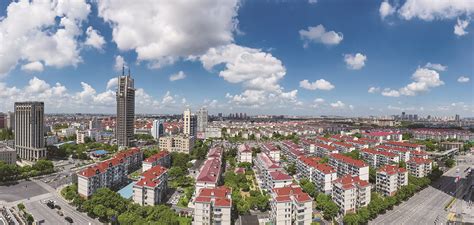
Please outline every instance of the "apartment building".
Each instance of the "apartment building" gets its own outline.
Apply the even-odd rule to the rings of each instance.
[[[408,161],[406,162],[409,173],[414,176],[419,178],[427,176],[430,172],[431,174],[432,166],[432,160],[421,158],[417,158],[413,157]]]
[[[245,144],[242,144],[238,146],[237,157],[237,161],[240,162],[247,162],[252,163],[252,151],[249,145]]]
[[[271,191],[272,188],[277,187],[291,183],[292,179],[291,176],[281,172],[282,170],[279,164],[272,159],[265,153],[257,153],[257,157],[254,160],[254,164],[257,169],[257,177],[261,182],[261,189],[268,190],[266,191]]]
[[[15,165],[16,163],[17,154],[15,149],[12,148],[7,146],[6,144],[0,144],[0,161],[2,161],[6,163],[6,164]]]
[[[316,148],[315,155],[319,157],[324,157],[328,156],[332,154],[338,153],[338,149],[337,151],[336,147],[329,145],[320,143],[316,143]]]
[[[223,148],[213,148],[209,150],[207,155],[207,159],[201,169],[196,179],[196,192],[194,193],[199,193],[200,189],[205,188],[214,188],[218,186],[221,179],[222,174],[223,170],[222,166]]]
[[[98,189],[104,187],[110,188],[122,185],[126,178],[127,174],[139,168],[143,159],[143,152],[137,148],[132,148],[128,150],[119,152],[114,158],[104,161],[88,167],[77,173],[78,179],[78,193],[83,197],[87,198],[93,194]]]
[[[381,151],[373,149],[367,148],[369,149],[364,149],[360,151],[360,154],[361,158],[371,166],[375,168],[377,168],[384,165],[396,163],[399,163],[399,157],[397,154],[386,151]]]
[[[393,196],[397,190],[404,186],[408,185],[408,171],[404,168],[398,167],[398,165],[385,165],[378,169],[376,173],[376,191],[386,196]]]
[[[357,160],[347,156],[340,154],[331,154],[329,158],[329,165],[336,169],[337,171],[338,177],[342,177],[342,176],[350,174],[350,175],[357,176],[362,180],[368,181],[369,179],[369,167],[365,162],[361,160]]]
[[[274,188],[271,194],[272,198],[270,202],[271,209],[270,216],[270,221],[274,224],[291,225],[293,224],[310,225],[312,221],[312,211],[313,213],[312,198],[306,193],[304,193],[302,189],[297,185],[292,185],[279,188]]]
[[[173,136],[164,136],[159,138],[159,148],[163,150],[166,150],[170,152],[179,152],[189,154],[193,148],[194,146],[195,140],[193,136],[183,135],[177,135]]]
[[[390,146],[393,147],[398,147],[405,148],[411,151],[417,151],[426,150],[426,146],[412,143],[397,141],[389,141],[384,143],[384,145]]]
[[[350,152],[356,149],[353,145],[348,143],[335,141],[330,145],[334,146],[339,153],[345,153]]]
[[[305,178],[309,179],[312,183],[314,183],[319,192],[322,192],[326,194],[330,194],[332,190],[332,183],[337,177],[337,173],[335,169],[325,163],[320,163],[321,158],[313,157],[301,156],[296,164],[299,177],[301,178]]]
[[[345,143],[350,144],[357,150],[366,149],[364,148],[369,148],[369,144],[367,142],[356,140],[346,140]]]
[[[283,172],[279,171],[274,171],[269,173],[270,175],[270,179],[268,184],[267,184],[270,189],[275,188],[283,187],[288,185],[292,183],[293,182],[293,178],[287,174]]]
[[[398,155],[399,156],[399,160],[402,161],[406,162],[407,161],[410,159],[411,154],[410,150],[409,150],[405,148],[397,147],[382,145],[377,145],[379,146],[375,146],[374,149],[389,152],[394,153]]]
[[[168,176],[167,169],[160,165],[156,165],[142,173],[140,180],[134,184],[133,189],[133,201],[138,204],[144,206],[153,206],[162,203],[167,191],[167,184]]]
[[[171,156],[169,152],[167,151],[160,151],[160,152],[156,154],[151,156],[143,161],[142,166],[142,171],[144,172],[158,165],[168,168],[171,166]]]
[[[362,133],[362,137],[372,139],[377,141],[380,143],[387,141],[401,141],[402,139],[402,134],[397,132],[386,132],[380,131],[382,132],[378,132]]]
[[[299,146],[292,141],[288,140],[282,142],[281,153],[286,157],[288,162],[291,163],[296,163],[296,162],[299,157],[304,155],[304,149]]]
[[[197,196],[194,201],[194,214],[193,216],[194,220],[193,224],[196,225],[212,225],[210,224],[231,225],[231,209],[232,207],[231,190],[230,188],[223,186],[212,188],[204,188],[199,191]]]
[[[371,192],[370,191],[370,185],[368,181],[360,179],[360,177],[348,174],[337,179],[333,183],[332,198],[335,203],[339,206],[340,213],[344,215],[348,213],[355,213],[358,208],[363,207],[368,205],[370,201]]]
[[[280,162],[280,149],[276,147],[276,146],[271,143],[266,143],[264,144],[263,144],[261,149],[263,153],[264,152],[276,162]]]

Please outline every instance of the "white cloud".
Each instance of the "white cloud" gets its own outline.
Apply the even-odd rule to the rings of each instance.
[[[90,46],[97,49],[102,50],[106,42],[105,43],[104,37],[100,35],[98,31],[89,26],[86,31],[87,38],[84,44],[88,46]]]
[[[67,66],[75,66],[82,61],[78,42],[77,38],[83,33],[81,26],[90,12],[90,5],[83,0],[72,1],[66,0],[60,0],[56,1],[23,1],[13,2],[8,5],[5,16],[0,20],[0,63],[0,75],[8,73],[11,70],[20,62],[28,63],[41,61],[45,66],[53,66],[59,68]]]
[[[238,0],[212,0],[190,1],[149,0],[127,1],[102,0],[97,2],[99,16],[112,27],[112,34],[113,40],[117,45],[118,49],[123,51],[134,50],[139,61],[148,61],[153,68],[172,63],[180,58],[200,55],[204,53],[210,48],[228,44],[233,42],[233,32],[237,30],[238,21],[236,17],[239,6]]]
[[[346,106],[343,102],[339,101],[337,101],[333,103],[330,103],[330,106],[333,108],[338,109],[342,109],[346,107]]]
[[[323,90],[331,90],[335,88],[336,87],[329,82],[323,79],[315,80],[317,81],[313,82],[312,83],[305,79],[305,80],[300,81],[300,87],[310,90],[314,90],[318,89]]]
[[[205,99],[204,102],[205,107],[208,108],[217,108],[218,106],[218,100],[215,99],[211,100]]]
[[[368,93],[376,93],[380,91],[380,88],[378,87],[371,87],[368,89]]]
[[[420,93],[429,91],[432,88],[444,85],[444,82],[440,78],[439,74],[437,71],[426,68],[418,68],[412,76],[413,82],[399,89],[400,90],[385,89],[382,93],[383,96],[394,97],[398,97],[402,95],[409,96],[414,96]]]
[[[264,105],[271,102],[287,102],[296,103],[297,90],[286,92],[279,84],[280,80],[286,75],[286,70],[281,61],[270,54],[258,49],[249,48],[240,46],[233,44],[216,48],[212,48],[205,54],[199,58],[205,68],[210,71],[218,65],[225,64],[224,69],[219,72],[219,76],[231,83],[241,83],[246,90],[239,95],[232,95],[228,94],[228,98],[234,103],[241,105],[251,106]],[[257,98],[260,102],[256,104]]]
[[[360,53],[356,53],[355,55],[351,54],[345,54],[344,56],[344,60],[346,64],[347,68],[354,70],[358,70],[365,66],[365,62],[367,59],[368,58],[364,55]]]
[[[465,83],[470,81],[470,78],[465,76],[461,76],[456,80],[460,83]]]
[[[310,105],[310,107],[314,108],[318,108],[324,104],[325,102],[326,101],[322,98],[316,98],[315,100],[314,98],[313,104]]]
[[[113,78],[112,78],[107,82],[106,89],[110,89],[116,87],[118,84],[118,79],[119,78],[115,77]]]
[[[466,31],[465,30],[469,24],[469,20],[460,20],[458,17],[457,22],[457,23],[454,27],[454,34],[456,34],[458,36],[463,36],[469,33]]]
[[[315,4],[319,1],[317,0],[308,0],[308,3],[311,4]]]
[[[410,20],[414,18],[418,18],[422,20],[429,21],[436,19],[450,19],[464,15],[471,15],[474,11],[474,5],[471,0],[441,0],[437,1],[429,0],[407,0],[401,7],[398,11],[401,17],[407,20]]]
[[[439,71],[445,71],[447,70],[447,66],[441,65],[442,64],[437,64],[429,62],[425,65],[425,68],[433,69]]]
[[[169,80],[171,81],[175,81],[179,80],[184,79],[186,78],[186,74],[182,71],[179,71],[178,73],[170,75]]]
[[[50,87],[50,85],[48,84],[43,80],[38,79],[37,77],[33,77],[29,82],[29,85],[24,89],[28,92],[33,93],[40,93],[45,91],[49,89]]]
[[[388,16],[394,14],[396,10],[392,5],[391,7],[390,3],[386,0],[382,2],[380,6],[379,11],[381,18],[383,19]]]
[[[38,61],[35,61],[30,63],[22,65],[21,68],[23,70],[29,72],[42,72],[44,69],[44,67],[42,63]]]
[[[114,70],[117,71],[121,71],[125,66],[126,68],[127,64],[122,56],[118,55],[115,58]]]
[[[176,102],[174,98],[171,94],[170,91],[167,91],[165,95],[162,99],[161,103],[165,105],[170,104],[174,104]]]
[[[331,31],[326,31],[326,30],[322,24],[319,25],[315,27],[308,27],[306,31],[303,29],[299,31],[300,37],[304,42],[304,47],[307,47],[310,42],[321,43],[327,45],[336,45],[340,43],[343,39],[343,34],[339,32]]]

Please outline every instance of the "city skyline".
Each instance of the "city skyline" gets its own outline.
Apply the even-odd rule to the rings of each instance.
[[[143,5],[113,4],[107,1],[96,2],[76,1],[66,7],[60,4],[22,1],[0,3],[0,39],[3,44],[0,48],[0,112],[13,111],[14,101],[45,101],[45,113],[114,113],[117,76],[126,64],[134,71],[136,94],[136,113],[181,114],[186,107],[195,111],[205,106],[210,114],[244,112],[249,114],[304,115],[312,116],[325,115],[354,116],[416,114],[421,115],[474,117],[474,90],[472,80],[474,66],[472,26],[470,19],[474,8],[460,1],[437,5],[424,1],[364,1],[352,3],[352,7],[342,7],[343,1],[267,1],[263,2],[219,1],[209,0],[209,4],[185,6],[178,3],[162,4],[158,1],[145,1]],[[133,16],[127,20],[117,13],[125,11]],[[209,10],[214,10],[217,14],[201,16]],[[186,7],[195,7],[194,12],[189,14]]]

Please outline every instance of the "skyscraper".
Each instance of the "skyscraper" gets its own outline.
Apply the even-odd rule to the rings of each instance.
[[[151,134],[154,138],[154,139],[158,140],[164,133],[164,128],[163,121],[161,120],[154,120],[152,124],[151,133]]]
[[[31,161],[36,161],[47,156],[47,152],[45,147],[44,130],[44,102],[15,102],[15,148],[19,158]]]
[[[6,128],[9,129],[13,130],[15,129],[14,124],[15,126],[15,117],[14,112],[8,112],[7,115],[6,124]]]
[[[188,107],[183,113],[184,126],[183,133],[190,136],[196,136],[196,130],[197,126],[196,121],[196,116],[192,114],[191,115],[191,111]]]
[[[133,138],[134,134],[135,94],[134,83],[134,79],[132,79],[130,73],[130,68],[127,76],[126,76],[123,69],[122,75],[118,79],[118,85],[116,94],[117,108],[116,130],[115,131],[117,142],[118,147],[126,147],[130,146],[130,142]]]
[[[198,111],[197,116],[197,132],[205,132],[206,126],[207,128],[208,118],[208,112],[206,108],[202,108]]]

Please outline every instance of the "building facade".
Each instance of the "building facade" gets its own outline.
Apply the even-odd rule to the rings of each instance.
[[[419,158],[413,157],[408,161],[406,162],[407,168],[410,174],[414,176],[419,178],[427,176],[430,172],[431,174],[432,166],[432,161],[429,159]]]
[[[133,189],[133,195],[132,200],[136,203],[143,206],[153,206],[162,203],[167,191],[167,184],[168,176],[167,169],[159,165],[157,165],[142,173],[140,180],[134,184]]]
[[[249,145],[245,144],[242,144],[238,146],[237,157],[237,161],[240,162],[247,162],[252,163],[252,151]]]
[[[134,79],[131,78],[130,71],[127,77],[123,72],[122,76],[118,76],[118,83],[116,95],[117,109],[117,113],[115,133],[117,141],[117,145],[120,147],[127,147],[131,145],[131,141],[134,137],[135,103],[135,96]]]
[[[164,125],[162,120],[155,120],[152,122],[151,135],[155,138],[153,139],[159,140],[160,137],[163,136],[164,132]]]
[[[169,168],[171,165],[171,157],[168,151],[160,151],[160,152],[156,154],[151,156],[143,161],[142,166],[142,170],[143,172],[148,170],[155,166],[159,165],[163,167]]]
[[[357,176],[362,180],[368,181],[369,179],[369,167],[365,162],[361,160],[357,160],[347,156],[340,154],[331,154],[329,160],[329,165],[333,167],[333,168],[337,170],[338,177],[341,177],[346,175],[350,175]]]
[[[197,132],[200,133],[205,132],[208,125],[208,112],[206,108],[202,108],[198,110],[197,117]]]
[[[204,188],[199,191],[194,201],[194,216],[193,214],[194,221],[193,225],[212,225],[210,224],[231,225],[231,212],[232,204],[231,193],[231,189],[224,186],[213,188]]]
[[[333,201],[339,206],[340,213],[344,215],[348,213],[355,213],[358,208],[366,206],[370,203],[371,190],[369,182],[365,180],[361,180],[358,176],[353,176],[349,174],[339,178],[335,180],[333,184],[332,197]]]
[[[160,137],[159,142],[159,148],[163,150],[166,150],[172,152],[178,152],[185,153],[189,154],[190,152],[194,146],[195,141],[194,137],[185,135],[178,135],[174,136],[166,136]]]
[[[284,187],[278,188],[274,188],[271,195],[273,197],[270,201],[271,212],[270,213],[270,221],[274,224],[278,224],[289,225],[293,224],[304,225],[310,225],[312,221],[312,211],[313,213],[312,198],[306,193],[304,193],[302,189],[297,185],[291,185]]]
[[[19,158],[31,161],[35,161],[47,157],[47,151],[45,147],[44,128],[44,102],[15,102],[15,149],[19,157]]]
[[[197,126],[196,116],[192,114],[190,109],[188,107],[183,113],[183,123],[184,121],[183,133],[186,135],[194,137],[196,136]]]
[[[7,146],[6,144],[0,144],[0,161],[2,161],[6,163],[6,164],[15,165],[16,163],[17,154],[15,149],[12,148]]]
[[[408,185],[408,173],[406,169],[398,167],[398,165],[385,165],[377,170],[376,175],[376,191],[386,196],[393,196],[397,190],[404,186]]]

